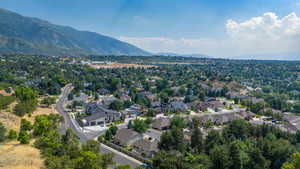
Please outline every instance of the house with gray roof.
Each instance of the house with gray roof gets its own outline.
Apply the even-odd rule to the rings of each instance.
[[[160,117],[162,118],[155,119],[152,124],[152,128],[154,129],[161,130],[166,130],[170,128],[171,122],[169,118]]]
[[[101,126],[105,126],[106,123],[109,123],[120,120],[121,118],[121,113],[119,112],[107,109],[102,105],[97,103],[98,102],[91,102],[93,103],[89,103],[86,107],[86,114],[90,116],[88,116],[82,119],[82,124],[83,122],[84,126],[94,126],[98,125]]]
[[[114,143],[118,145],[125,146],[130,146],[135,142],[141,139],[142,139],[142,135],[139,133],[131,129],[123,128],[121,129],[119,129],[114,137],[113,142]]]
[[[187,104],[183,103],[185,102],[179,101],[174,101],[173,103],[172,101],[168,107],[169,110],[172,111],[177,112],[181,112],[179,111],[183,112],[188,110],[188,108]]]
[[[159,151],[158,146],[158,140],[149,138],[147,139],[141,139],[133,143],[134,151],[135,151],[141,155],[147,158],[152,158],[155,154],[156,153]]]
[[[219,113],[217,114],[207,114],[199,116],[198,117],[201,123],[204,124],[205,124],[210,121],[211,122],[215,124],[216,125],[223,125],[232,121],[240,119],[243,119],[243,117],[236,113]]]

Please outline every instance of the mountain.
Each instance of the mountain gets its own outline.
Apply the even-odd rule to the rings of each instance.
[[[162,53],[157,53],[153,55],[160,56],[175,56],[188,57],[203,58],[212,58],[214,57],[202,54],[182,54],[174,53],[170,53],[160,52]]]
[[[72,27],[56,25],[46,21],[37,18],[27,17],[18,14],[4,9],[0,9],[0,53],[29,53],[34,54],[57,55],[85,55],[89,54],[104,55],[149,55],[151,54],[130,44],[113,38],[96,33],[87,31],[80,31],[73,28]]]

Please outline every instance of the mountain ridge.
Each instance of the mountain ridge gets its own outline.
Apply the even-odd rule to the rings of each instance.
[[[150,53],[126,42],[121,41],[111,37],[102,35],[94,32],[78,30],[69,26],[64,26],[53,24],[45,20],[33,17],[27,17],[0,7],[0,53],[30,53],[35,54],[58,55],[87,55],[91,54],[104,55],[150,55]]]

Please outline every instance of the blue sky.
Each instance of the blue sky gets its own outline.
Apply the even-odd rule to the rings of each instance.
[[[264,17],[264,14],[271,12],[275,14],[279,20],[292,13],[299,17],[300,13],[300,0],[84,0],[1,0],[0,7],[12,10],[23,15],[36,17],[47,20],[53,23],[72,26],[82,30],[88,30],[115,37],[134,44],[147,50],[155,52],[203,53],[208,54],[223,55],[242,55],[250,52],[249,51],[233,53],[222,49],[218,54],[213,45],[217,48],[221,48],[219,43],[216,47],[215,42],[220,41],[232,40],[232,36],[237,36],[228,33],[228,21],[232,20],[238,24],[234,31],[244,29],[241,24],[255,17]],[[208,44],[201,50],[202,46],[201,43]],[[158,43],[168,43],[164,45],[155,45]],[[264,49],[262,54],[267,53]],[[176,49],[177,45],[181,49]],[[285,52],[285,50],[276,52]]]

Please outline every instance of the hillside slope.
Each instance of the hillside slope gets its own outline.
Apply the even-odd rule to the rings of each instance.
[[[104,36],[93,32],[83,31],[79,31],[71,27],[55,25],[45,21],[36,18],[26,17],[4,9],[0,9],[0,53],[27,53],[53,55],[82,55],[87,54],[110,55],[149,55],[149,53],[132,45],[107,36]]]

